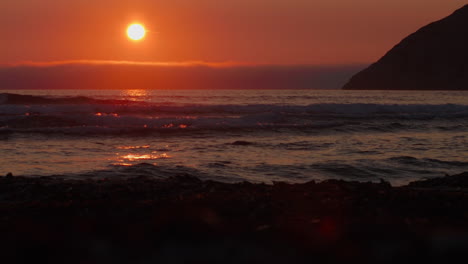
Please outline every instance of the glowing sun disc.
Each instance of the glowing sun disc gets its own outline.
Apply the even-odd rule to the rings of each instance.
[[[130,39],[135,40],[140,40],[144,38],[146,34],[146,31],[144,27],[140,24],[133,24],[127,27],[127,35]]]

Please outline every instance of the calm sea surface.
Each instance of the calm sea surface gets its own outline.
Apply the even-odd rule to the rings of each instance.
[[[22,90],[12,91],[0,90],[0,174],[26,175],[31,176],[58,175],[66,177],[125,177],[139,175],[166,177],[179,174],[189,174],[203,178],[229,182],[246,181],[269,183],[273,181],[303,182],[314,179],[321,180],[332,178],[363,181],[376,181],[381,178],[398,185],[414,180],[468,171],[468,92],[296,90],[150,90]]]

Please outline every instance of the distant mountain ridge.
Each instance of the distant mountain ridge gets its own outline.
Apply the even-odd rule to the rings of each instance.
[[[352,77],[342,89],[349,90],[468,90],[468,5],[465,5],[446,18],[432,23],[422,28],[405,38],[378,61]]]

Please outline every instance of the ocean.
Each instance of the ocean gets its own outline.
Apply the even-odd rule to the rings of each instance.
[[[11,172],[15,175],[32,176],[53,176],[79,178],[99,178],[143,176],[164,178],[176,175],[192,175],[202,179],[229,182],[245,181],[271,183],[275,181],[298,183],[314,180],[339,179],[357,181],[377,181],[383,179],[395,185],[402,185],[412,181],[468,171],[468,92],[444,91],[353,91],[331,90],[17,90],[13,91],[3,90],[0,94],[0,175]]]

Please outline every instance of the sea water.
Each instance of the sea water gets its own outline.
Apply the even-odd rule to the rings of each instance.
[[[175,175],[192,175],[200,178],[228,182],[250,181],[270,183],[274,181],[303,182],[314,180],[338,179],[362,181],[377,181],[382,178],[398,186],[418,179],[435,177],[468,171],[468,92],[444,91],[354,91],[328,90],[20,90],[10,91],[2,90],[0,94],[0,174],[11,172],[15,175],[73,177],[77,178],[146,176],[163,178]]]

